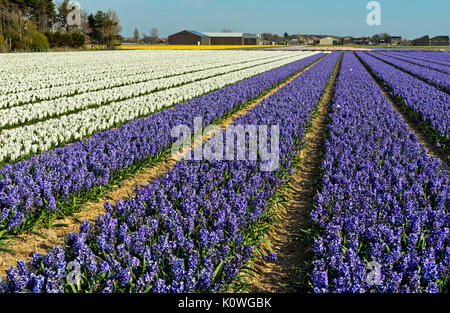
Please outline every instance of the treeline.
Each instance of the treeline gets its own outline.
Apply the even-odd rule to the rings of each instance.
[[[80,23],[73,25],[67,22],[68,17],[73,8],[69,7],[70,0],[60,0],[55,2],[51,0],[0,0],[0,52],[31,50],[47,50],[54,47],[61,47],[80,48],[86,44],[101,45],[108,49],[120,44],[121,36],[120,37],[121,27],[117,13],[111,10],[103,11],[98,11],[94,14],[90,13],[85,10],[80,10]]]
[[[54,32],[50,32],[48,31],[44,34],[47,38],[50,47],[67,47],[78,48],[84,46],[86,41],[86,36],[83,34],[76,32],[70,33]]]
[[[276,44],[285,44],[285,43],[288,38],[284,38],[287,36],[284,36],[282,37],[276,34],[266,33],[264,33],[261,35],[263,40],[269,42],[273,42]]]

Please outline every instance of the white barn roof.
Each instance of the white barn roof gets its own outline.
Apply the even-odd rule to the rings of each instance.
[[[257,34],[248,33],[244,33],[244,38],[251,38],[255,39],[259,37],[258,36]]]
[[[204,34],[210,37],[243,37],[244,33],[240,33],[226,32],[201,32]]]

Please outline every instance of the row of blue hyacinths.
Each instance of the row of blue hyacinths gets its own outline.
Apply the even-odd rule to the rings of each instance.
[[[356,52],[357,55],[383,83],[390,90],[392,95],[402,102],[413,111],[419,115],[419,120],[428,121],[437,133],[440,138],[436,138],[436,140],[448,145],[450,137],[450,96],[447,92],[442,91],[431,85],[380,60],[381,59],[392,60],[377,54],[369,54],[360,52]],[[434,77],[438,77],[447,84],[446,89],[450,88],[448,85],[450,81],[450,75],[429,70],[434,73]],[[371,55],[377,55],[378,59]],[[399,65],[397,62],[392,63]]]
[[[416,135],[411,132],[360,62],[352,52],[346,52],[343,57],[340,73],[336,84],[331,116],[330,137],[326,142],[326,151],[322,166],[324,171],[322,190],[316,197],[317,206],[310,216],[317,234],[314,245],[315,257],[311,280],[315,292],[442,292],[446,290],[450,270],[449,223],[449,179],[446,175],[447,169],[441,161],[427,155],[426,149],[419,144]],[[359,54],[378,74],[381,67],[373,57]]]

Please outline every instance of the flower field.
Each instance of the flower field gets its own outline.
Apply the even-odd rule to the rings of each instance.
[[[125,46],[120,46],[116,49],[123,50],[219,50],[242,49],[249,49],[268,48],[264,45],[206,45],[208,46],[202,45],[179,45],[175,46],[157,45],[129,45]],[[285,47],[285,45],[281,46],[282,45],[273,45],[276,47]]]
[[[437,133],[437,141],[449,147],[450,129],[450,96],[448,92],[442,91],[427,83],[387,64],[375,58],[368,54],[360,54],[356,53],[369,67],[383,82],[399,100],[405,103],[413,112],[417,113],[419,118],[428,122]]]
[[[399,115],[383,95],[356,57],[345,53],[333,103],[332,124],[330,128],[330,138],[326,144],[326,153],[323,163],[324,172],[322,192],[317,195],[317,206],[312,215],[312,220],[319,234],[315,241],[315,253],[318,259],[314,261],[313,283],[315,292],[366,292],[372,290],[380,292],[436,292],[445,287],[445,279],[449,274],[450,249],[448,245],[449,237],[448,221],[449,179],[440,161],[427,156],[426,151],[418,144],[416,136],[409,131]],[[380,276],[383,284],[372,286],[366,282],[366,262],[375,261],[382,265]]]
[[[446,67],[442,66],[435,69],[430,69],[420,65],[414,63],[401,60],[397,58],[393,58],[388,55],[384,54],[380,56],[372,53],[369,54],[372,56],[377,56],[381,60],[401,69],[406,71],[416,76],[420,79],[424,79],[437,87],[437,88],[442,89],[445,91],[450,91],[450,83],[448,80],[448,75],[445,73],[441,73],[441,71],[444,71]]]
[[[90,92],[79,91],[76,83],[75,91],[66,96],[60,93],[57,98],[47,101],[41,101],[39,97],[26,104],[21,96],[17,96],[13,93],[8,94],[8,103],[12,100],[12,107],[3,109],[2,120],[0,124],[3,130],[0,136],[1,148],[0,161],[7,160],[15,161],[23,157],[42,152],[74,140],[78,140],[137,118],[149,115],[154,112],[223,87],[228,85],[281,66],[310,55],[306,53],[282,54],[278,52],[276,57],[250,63],[243,63],[222,68],[209,68],[182,75],[173,75],[166,78],[156,79],[150,79],[146,82],[133,82],[131,77],[129,82],[124,85],[115,88],[107,87],[101,90]],[[17,104],[13,99],[21,99]]]
[[[283,255],[261,253],[265,236],[278,225],[273,220],[281,190],[292,184],[291,178],[298,172],[309,170],[298,156],[309,145],[322,145],[323,153],[311,156],[318,164],[316,181],[307,182],[315,192],[306,200],[308,229],[298,229],[298,234],[305,233],[310,247],[304,271],[308,273],[306,281],[297,282],[309,293],[361,293],[448,292],[450,268],[450,236],[448,207],[450,203],[448,160],[435,152],[449,154],[450,118],[450,58],[448,53],[431,52],[299,51],[285,49],[270,51],[221,50],[215,51],[152,50],[18,54],[0,56],[0,121],[0,258],[14,249],[14,238],[56,226],[59,219],[77,215],[88,201],[101,201],[106,213],[98,216],[94,222],[83,221],[78,231],[62,238],[64,244],[19,260],[0,276],[0,293],[146,293],[217,292],[241,290],[243,273],[256,272],[255,262],[279,262]],[[279,167],[272,171],[263,170],[263,156],[241,160],[237,144],[231,152],[235,159],[223,157],[229,152],[221,143],[217,134],[201,144],[214,152],[217,159],[195,159],[201,145],[188,152],[191,158],[175,162],[173,166],[123,197],[104,202],[102,196],[146,168],[159,167],[177,140],[171,132],[180,125],[195,133],[197,117],[202,117],[202,127],[220,125],[223,129],[268,126],[268,142],[277,142]],[[324,117],[326,131],[319,134],[314,126],[320,116]],[[293,198],[300,186],[290,186]],[[250,132],[243,141],[251,147]]]

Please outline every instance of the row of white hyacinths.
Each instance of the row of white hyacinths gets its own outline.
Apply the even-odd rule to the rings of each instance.
[[[184,75],[173,77],[179,82],[162,80],[162,86],[180,85],[180,82],[186,84],[173,88],[169,88],[141,96],[137,96],[123,101],[113,101],[117,91],[124,88],[114,88],[101,99],[99,103],[112,101],[107,105],[87,109],[37,122],[29,125],[21,126],[10,129],[3,129],[0,133],[0,163],[7,157],[12,161],[31,154],[35,154],[40,151],[47,151],[56,146],[75,140],[87,137],[94,133],[108,129],[119,123],[123,123],[151,113],[164,108],[201,95],[239,81],[315,54],[317,52],[284,52],[269,60],[255,61],[254,65],[249,68],[249,64],[233,65],[226,69],[208,70],[209,74],[192,73],[186,76],[195,77],[202,80],[186,83]],[[71,102],[72,97],[66,99],[65,106],[57,106],[61,113],[65,111],[92,105],[94,102]],[[152,88],[150,84],[147,89],[139,89],[132,85],[126,87],[123,91],[132,96],[140,94]],[[41,108],[42,111],[52,112],[52,102],[49,103]],[[145,53],[140,55],[145,59]],[[201,79],[202,75],[208,78]],[[249,52],[241,51],[245,54]],[[46,102],[40,102],[41,105]]]
[[[30,121],[36,121],[96,106],[104,105],[115,101],[119,101],[148,94],[155,91],[166,89],[214,76],[221,75],[235,71],[285,59],[292,59],[292,56],[283,55],[266,59],[215,68],[164,78],[154,79],[150,78],[146,81],[138,83],[130,83],[120,87],[102,89],[98,91],[83,93],[68,97],[62,97],[51,100],[31,103],[0,110],[0,128],[9,127],[15,127]],[[40,91],[32,91],[37,93]]]
[[[69,63],[74,58],[73,54],[68,58],[66,67],[62,69],[56,59],[56,65],[50,65],[43,62],[43,70],[38,70],[29,75],[20,72],[20,67],[13,72],[7,69],[0,71],[0,79],[5,82],[0,88],[0,108],[7,108],[38,101],[54,99],[60,97],[122,86],[157,79],[199,71],[263,60],[268,60],[285,55],[281,52],[273,52],[264,54],[260,51],[245,54],[241,52],[228,55],[219,54],[214,56],[210,54],[199,57],[192,53],[181,55],[169,52],[163,59],[160,55],[149,54],[145,59],[140,54],[138,59],[133,53],[129,58],[122,54],[116,55],[117,64],[110,64],[110,60],[100,68],[98,68],[99,61],[95,58],[86,64],[82,61],[76,64]],[[61,69],[57,72],[45,73],[49,70]],[[123,64],[128,59],[130,63]],[[30,71],[26,67],[23,71]]]

